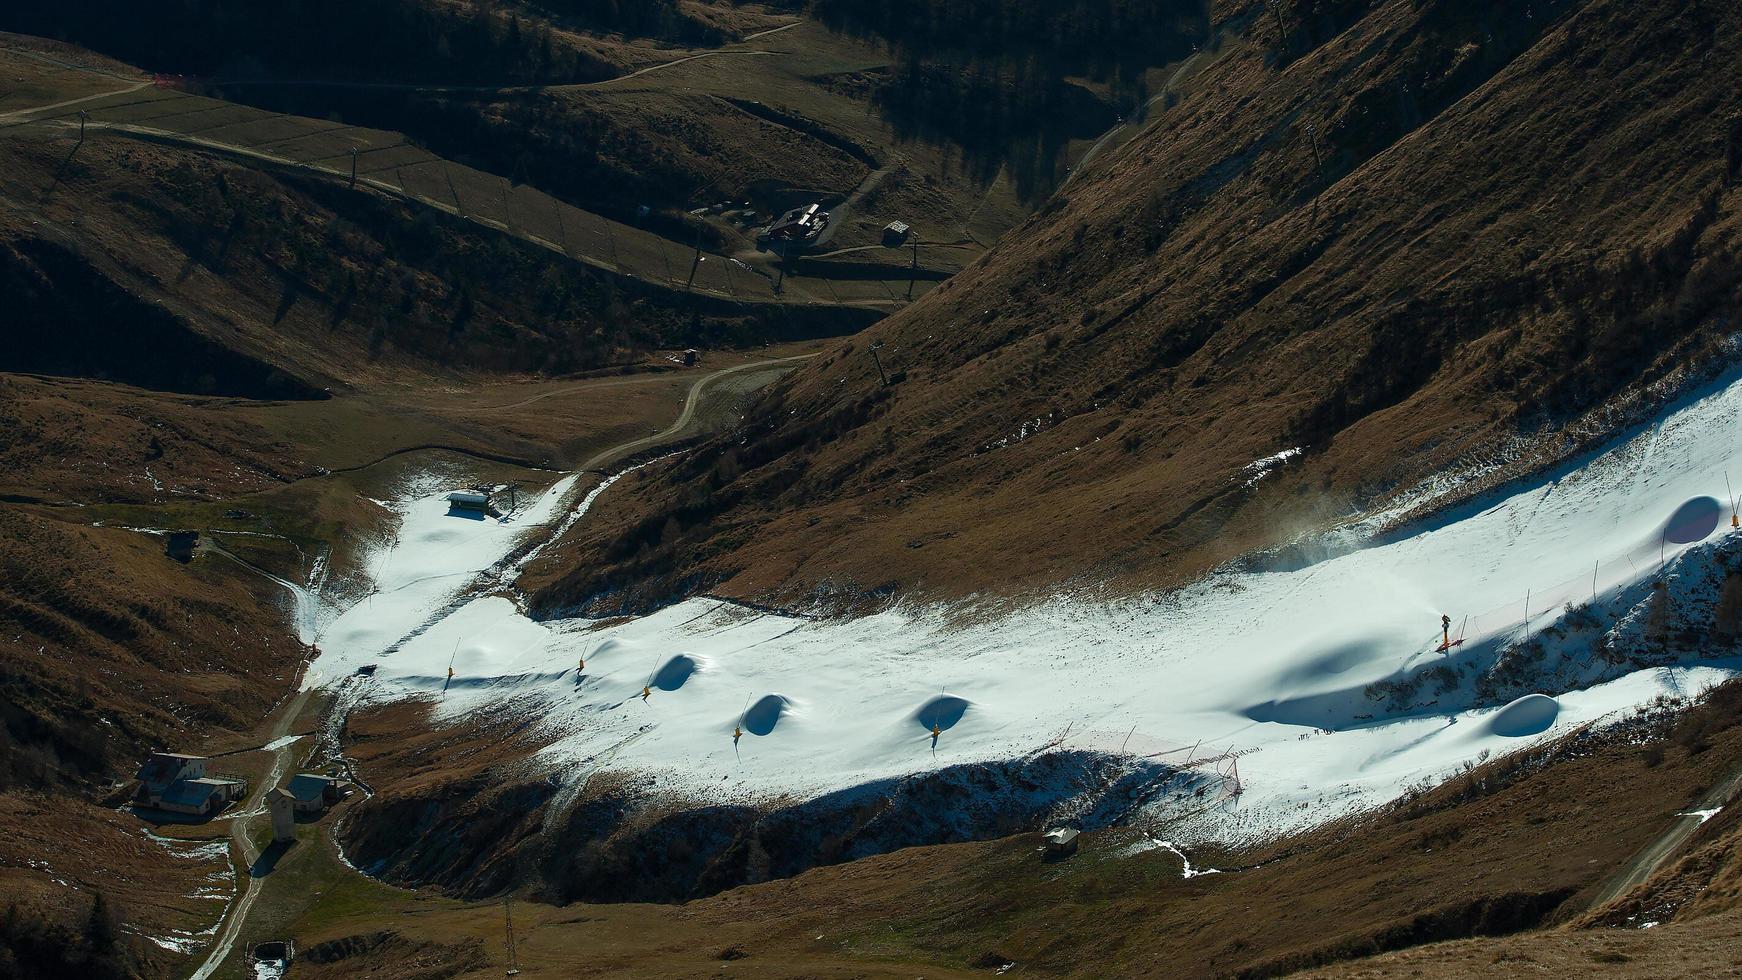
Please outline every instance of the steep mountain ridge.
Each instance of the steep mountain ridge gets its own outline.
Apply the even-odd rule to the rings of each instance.
[[[990,255],[911,308],[821,357],[774,390],[742,430],[640,479],[567,554],[565,575],[547,565],[539,607],[644,608],[701,588],[781,600],[1025,590],[1069,580],[1165,586],[1246,551],[1288,540],[1476,454],[1539,436],[1537,461],[1566,453],[1604,420],[1580,417],[1615,396],[1700,369],[1721,349],[1742,276],[1742,100],[1721,66],[1735,62],[1742,13],[1728,5],[1606,1],[1294,3],[1275,18],[1259,3],[1218,4],[1211,18],[1221,40],[1191,82],[1163,95],[1145,129],[1092,167]]]

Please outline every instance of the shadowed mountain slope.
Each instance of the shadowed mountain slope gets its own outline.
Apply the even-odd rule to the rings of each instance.
[[[1296,3],[1278,19],[1259,3],[1218,4],[1211,18],[1219,39],[1194,78],[1158,100],[1144,130],[1084,173],[986,258],[903,313],[836,347],[776,388],[741,430],[665,468],[648,468],[567,553],[565,575],[546,567],[542,606],[640,607],[701,587],[772,598],[1021,590],[1072,580],[1158,586],[1327,523],[1455,462],[1482,460],[1531,436],[1530,466],[1563,454],[1619,419],[1586,415],[1595,406],[1706,364],[1722,349],[1742,270],[1742,98],[1729,76],[1742,10],[1714,3],[1537,0],[1527,3]]]

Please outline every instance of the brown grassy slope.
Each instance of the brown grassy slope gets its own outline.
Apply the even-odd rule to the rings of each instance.
[[[563,373],[638,360],[647,349],[760,337],[754,317],[665,306],[553,253],[418,206],[313,180],[271,174],[196,153],[119,140],[91,139],[71,157],[67,136],[13,129],[0,143],[0,279],[18,304],[17,316],[0,325],[0,336],[14,337],[0,368],[115,379],[161,389],[200,393],[303,397],[322,387],[405,381],[408,374]]]
[[[0,494],[12,500],[147,501],[165,492],[228,497],[256,491],[311,473],[289,445],[230,413],[231,400],[188,398],[155,394],[92,381],[0,374],[0,466]]]
[[[907,849],[733,890],[678,906],[579,905],[563,910],[516,905],[527,943],[540,950],[568,950],[566,959],[534,962],[532,976],[695,976],[730,947],[759,975],[911,965],[915,974],[1017,963],[1025,976],[1274,976],[1324,963],[1340,971],[1362,957],[1439,940],[1541,929],[1486,949],[1606,948],[1612,930],[1569,940],[1559,923],[1576,923],[1597,886],[1742,762],[1742,730],[1731,692],[1693,711],[1702,720],[1699,739],[1683,739],[1660,714],[1490,763],[1395,806],[1284,840],[1228,851],[1187,846],[1194,864],[1222,872],[1183,879],[1178,857],[1160,847],[1129,853],[1143,836],[1129,829],[1089,834],[1079,855],[1060,864],[1040,861],[1034,834],[990,842]],[[385,908],[329,923],[298,940],[307,943],[382,927],[410,930],[408,938],[452,942],[467,936],[489,939],[500,918],[457,909],[410,917]],[[391,795],[398,780],[426,792],[429,780],[392,762],[375,768],[377,788]],[[369,731],[370,751],[385,761],[397,718],[383,715]],[[425,837],[433,812],[403,815]],[[1657,939],[1649,934],[1628,933],[1629,946]],[[1166,825],[1149,828],[1161,840],[1170,836]]]
[[[1738,812],[1734,779],[1738,772],[1733,763],[1715,772],[1698,810],[1684,809],[1674,818],[1684,826],[1698,820],[1691,837],[1641,885],[1606,905],[1591,909],[1554,930],[1500,939],[1473,939],[1396,952],[1353,965],[1315,971],[1311,976],[1388,977],[1458,977],[1476,974],[1518,976],[1569,975],[1594,970],[1613,977],[1733,976],[1742,965],[1735,952],[1742,932],[1742,815]],[[1668,747],[1647,745],[1645,760],[1666,759],[1669,766],[1695,765],[1722,740],[1714,735],[1736,724],[1742,691],[1731,683],[1709,693],[1703,706],[1685,715],[1674,728]]]
[[[230,869],[224,857],[177,846],[175,857],[165,846],[146,837],[132,818],[112,810],[62,796],[7,792],[0,796],[0,885],[0,975],[24,978],[45,975],[7,961],[9,954],[38,967],[44,959],[77,970],[76,976],[170,976],[180,967],[180,957],[127,934],[183,939],[209,926],[230,895]],[[88,961],[92,902],[99,893],[121,928],[113,933],[118,949],[109,959],[130,965],[135,973],[105,974]],[[25,948],[34,939],[60,948]]]
[[[71,786],[124,773],[143,750],[218,730],[247,731],[288,688],[304,650],[283,626],[276,586],[255,577],[242,577],[221,557],[200,557],[184,567],[163,554],[163,540],[123,529],[78,526],[13,508],[0,509],[0,564],[8,570],[0,589],[0,673],[7,738],[0,746],[0,786]]]
[[[1156,583],[1278,540],[1483,446],[1568,419],[1604,397],[1709,354],[1742,280],[1742,97],[1729,79],[1742,13],[1735,5],[1607,0],[1519,3],[1393,0],[1353,16],[1345,30],[1278,69],[1273,22],[1255,2],[1222,6],[1217,21],[1230,39],[1174,105],[971,268],[918,304],[793,375],[746,430],[647,479],[574,551],[573,572],[541,598],[553,605],[639,582],[644,600],[709,582],[742,596],[896,589],[948,594],[1046,584],[1075,575]],[[1305,460],[1249,488],[1242,467],[1293,445],[1308,448]],[[866,346],[905,378],[883,389]]]

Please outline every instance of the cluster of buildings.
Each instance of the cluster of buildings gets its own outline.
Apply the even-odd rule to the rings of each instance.
[[[210,819],[246,797],[248,782],[239,777],[209,771],[207,757],[168,752],[153,752],[136,774],[138,785],[132,800],[137,807],[203,819]],[[347,796],[348,781],[336,774],[297,773],[283,786],[274,788],[266,794],[266,806],[271,815],[275,840],[294,839],[294,824],[299,817],[316,817]]]
[[[153,752],[135,776],[139,784],[134,794],[134,805],[181,815],[210,818],[244,797],[247,790],[247,780],[225,774],[208,774],[208,759],[198,756],[166,752]]]
[[[348,790],[346,781],[336,774],[325,775],[309,773],[295,774],[284,786],[271,789],[266,796],[266,804],[271,818],[274,842],[295,840],[295,824],[299,816],[317,817],[344,798]]]

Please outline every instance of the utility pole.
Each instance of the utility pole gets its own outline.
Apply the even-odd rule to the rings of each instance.
[[[1268,5],[1277,22],[1282,52],[1286,54],[1288,46],[1288,33],[1282,14],[1283,0],[1268,0]]]
[[[354,189],[356,181],[357,175],[359,152],[358,148],[352,147],[349,151],[351,166],[349,181],[349,189]]]
[[[85,140],[85,130],[89,115],[87,111],[82,109],[78,111],[79,127],[79,132],[78,141],[75,147],[75,152],[81,146]]]
[[[913,294],[917,273],[917,251],[919,242],[916,235],[912,242],[912,260],[910,266],[910,280],[907,298],[910,302],[913,298]]]
[[[505,895],[504,902],[506,929],[506,941],[507,961],[506,976],[517,976],[520,972],[517,959],[516,942],[511,913],[511,898]]]
[[[1304,127],[1315,162],[1316,177],[1312,195],[1311,225],[1316,229],[1317,209],[1317,202],[1320,188],[1316,185],[1323,179],[1323,164],[1317,138],[1317,128],[1315,123],[1309,122]]]
[[[694,249],[694,255],[688,280],[686,282],[686,290],[691,288],[702,258],[700,248],[702,241],[704,226],[698,219]]]
[[[887,387],[889,383],[887,376],[884,371],[878,352],[882,346],[882,341],[875,341],[870,345],[869,349],[877,366],[882,384]]]

